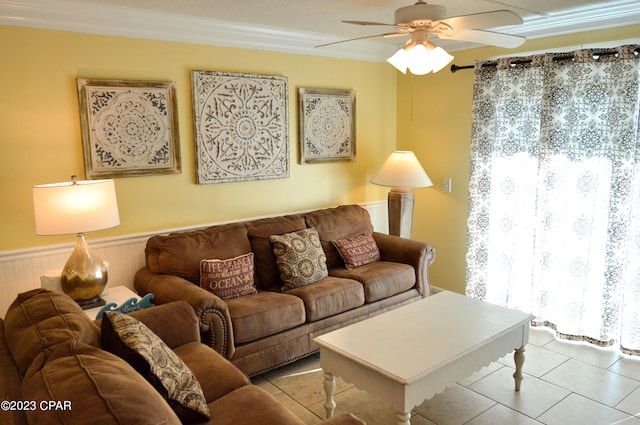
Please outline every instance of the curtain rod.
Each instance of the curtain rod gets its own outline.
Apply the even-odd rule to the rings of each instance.
[[[602,56],[607,56],[616,55],[620,52],[616,51],[605,51],[601,52],[593,52],[593,58],[596,59]],[[457,72],[458,70],[471,69],[475,68],[475,65],[469,65],[459,66],[452,64],[450,68],[451,73]],[[561,56],[555,56],[552,60],[556,61],[560,61],[569,60],[574,58],[574,54],[569,54]],[[532,63],[532,59],[525,59],[517,60],[517,59],[510,62],[513,65]],[[497,66],[497,63],[484,63],[481,67],[486,67]],[[636,56],[640,53],[640,48],[637,48],[633,51]]]

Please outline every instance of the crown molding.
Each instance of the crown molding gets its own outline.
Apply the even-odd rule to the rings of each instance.
[[[596,30],[640,24],[640,2],[636,1],[625,0],[611,3],[605,6],[599,5],[593,5],[575,9],[559,14],[552,15],[548,17],[538,17],[527,20],[522,27],[511,27],[510,33],[525,36],[530,39],[561,35],[579,32]]]
[[[48,0],[0,0],[0,25],[19,26],[94,34],[181,42],[229,47],[343,58],[365,61],[380,61],[394,53],[395,47],[372,41],[360,41],[319,48],[313,46],[334,41],[335,38],[321,34],[290,31],[278,28],[230,22],[208,18],[123,7],[108,6],[74,1]]]
[[[208,18],[123,7],[110,6],[71,0],[0,0],[0,25],[20,26],[104,35],[182,42],[209,45],[351,59],[365,61],[385,61],[402,43],[398,44],[369,40],[362,40],[318,48],[313,46],[334,41],[333,37],[323,34],[294,31],[271,27],[230,22]],[[498,28],[494,31],[524,36],[530,39],[637,24],[640,24],[640,1],[620,0],[609,4],[605,7],[598,5],[584,7],[542,17],[527,18],[522,25]],[[452,40],[438,40],[437,44],[449,51],[462,50],[481,46],[477,44]]]
[[[640,2],[633,0],[622,0],[616,2],[612,2],[605,7],[601,5],[594,5],[573,9],[548,16],[539,16],[525,19],[523,25],[496,28],[491,30],[493,31],[523,36],[529,40],[547,37],[626,26],[640,24]],[[482,45],[452,40],[439,40],[437,44],[450,51],[462,50],[475,47],[480,47]]]

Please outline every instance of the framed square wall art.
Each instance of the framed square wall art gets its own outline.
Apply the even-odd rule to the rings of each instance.
[[[300,129],[299,144],[300,160],[301,164],[337,161],[354,161],[356,152],[355,127],[355,91],[350,90],[317,89],[299,88]]]
[[[205,184],[289,178],[288,81],[286,77],[277,76],[201,71],[192,71],[192,81],[194,120],[194,130],[196,142],[197,184]]]
[[[77,82],[86,178],[108,178],[181,173],[181,168],[175,82],[157,81],[135,81],[90,79],[78,78]]]

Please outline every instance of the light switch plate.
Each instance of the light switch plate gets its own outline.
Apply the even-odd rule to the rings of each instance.
[[[450,178],[445,178],[444,180],[444,184],[443,188],[444,192],[448,193],[452,192],[452,179]]]

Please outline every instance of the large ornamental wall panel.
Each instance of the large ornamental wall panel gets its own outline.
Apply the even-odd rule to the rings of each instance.
[[[78,78],[77,82],[85,167],[87,178],[106,178],[179,173],[181,170],[175,82],[148,81],[100,80]]]
[[[287,77],[204,71],[192,71],[192,82],[197,171],[197,184],[205,184],[285,178],[289,177],[288,85]]]

